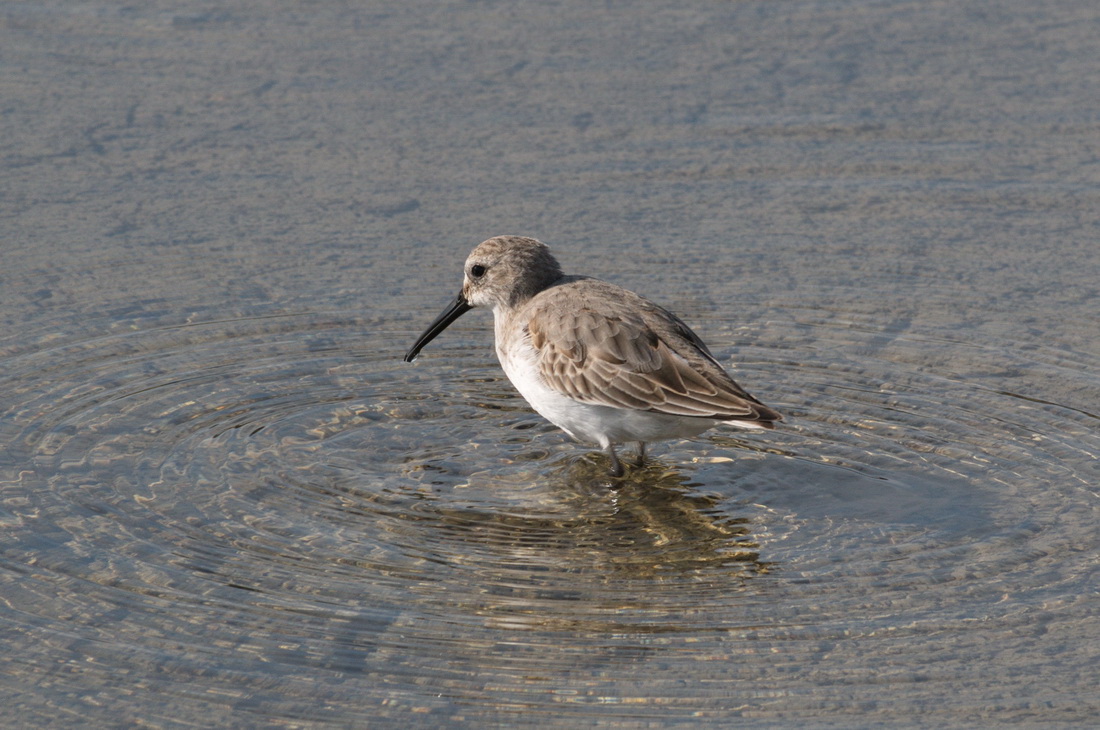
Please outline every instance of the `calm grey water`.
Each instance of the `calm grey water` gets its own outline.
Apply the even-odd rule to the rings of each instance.
[[[46,2],[0,4],[0,638],[3,726],[516,726],[685,727],[1094,725],[1100,713],[1097,578],[1100,517],[1100,52],[1100,11],[1094,2],[556,2]],[[459,287],[462,259],[476,242],[500,232],[533,235],[552,245],[568,271],[606,277],[668,306],[693,325],[746,388],[789,417],[774,433],[715,430],[695,440],[656,444],[651,464],[612,490],[601,458],[532,414],[493,361],[489,316],[468,314],[409,366],[399,357]]]

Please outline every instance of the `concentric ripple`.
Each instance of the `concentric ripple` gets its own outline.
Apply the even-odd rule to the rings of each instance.
[[[1079,353],[1032,350],[1023,356],[993,336],[964,342],[948,333],[884,328],[856,315],[784,308],[748,315],[754,330],[716,331],[715,350],[752,391],[790,416],[785,427],[763,435],[716,430],[699,440],[656,446],[651,464],[612,486],[602,459],[530,414],[483,347],[457,333],[411,367],[400,362],[401,341],[382,322],[334,314],[253,312],[238,318],[139,316],[90,339],[39,342],[4,358],[4,441],[9,447],[0,478],[5,539],[0,574],[7,614],[4,635],[25,668],[55,662],[50,691],[62,699],[96,684],[165,693],[164,718],[177,718],[196,696],[228,705],[248,717],[363,718],[415,709],[431,717],[506,717],[513,712],[582,717],[630,707],[632,717],[734,717],[740,701],[803,711],[818,701],[803,691],[808,683],[890,684],[912,704],[940,696],[958,664],[1017,654],[1022,685],[1036,610],[1048,610],[1044,631],[1058,636],[1089,615],[1082,602],[1094,564],[1099,441],[1096,414],[1004,387],[1013,377],[982,378],[991,362],[1025,382],[1065,377],[1096,393],[1096,362]],[[978,712],[963,695],[927,711]],[[926,683],[911,683],[915,666],[928,666]]]

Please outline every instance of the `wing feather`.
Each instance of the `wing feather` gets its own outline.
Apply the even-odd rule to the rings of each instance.
[[[675,415],[750,422],[767,427],[782,416],[750,396],[720,366],[693,331],[672,314],[626,290],[595,280],[580,280],[543,292],[531,302],[527,317],[527,334],[537,354],[540,374],[549,387],[582,402]]]

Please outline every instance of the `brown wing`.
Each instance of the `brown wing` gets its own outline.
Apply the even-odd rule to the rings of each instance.
[[[559,292],[543,291],[528,321],[529,340],[537,353],[540,373],[549,386],[582,402],[668,414],[754,422],[766,426],[782,417],[745,392],[714,360],[696,335],[673,315],[630,292],[597,280],[584,280]]]

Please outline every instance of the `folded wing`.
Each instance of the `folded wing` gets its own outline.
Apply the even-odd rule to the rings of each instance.
[[[749,422],[766,428],[782,416],[759,402],[738,385],[714,359],[699,338],[675,316],[632,293],[615,287],[624,302],[614,312],[585,306],[583,292],[576,292],[568,307],[548,298],[546,311],[533,313],[528,325],[529,340],[536,351],[540,373],[549,386],[581,402],[682,416]]]

